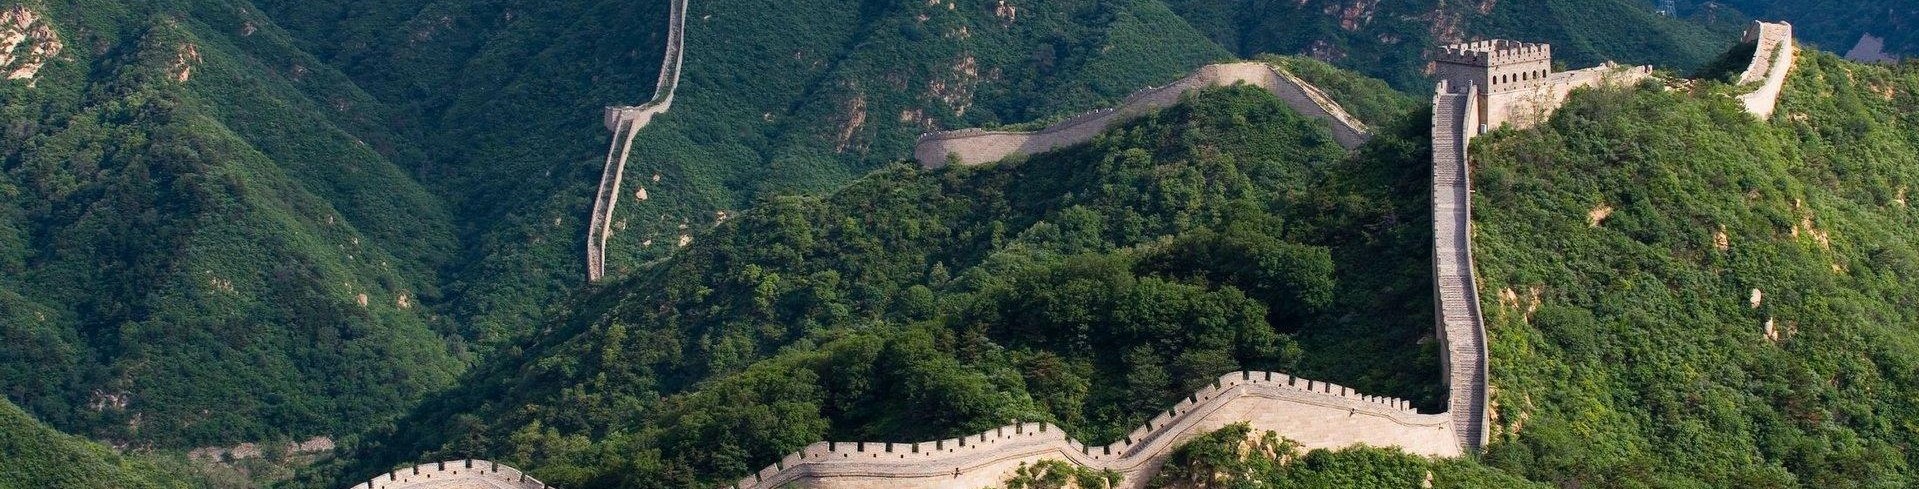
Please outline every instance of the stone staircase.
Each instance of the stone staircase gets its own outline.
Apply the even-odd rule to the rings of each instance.
[[[1483,322],[1479,306],[1471,249],[1470,179],[1466,151],[1472,124],[1474,94],[1448,93],[1443,85],[1435,98],[1432,130],[1433,160],[1433,194],[1436,312],[1438,316],[1438,332],[1446,351],[1442,356],[1443,374],[1450,391],[1449,408],[1463,453],[1475,453],[1486,441],[1486,354]]]

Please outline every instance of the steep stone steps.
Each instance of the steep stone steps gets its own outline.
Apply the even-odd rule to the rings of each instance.
[[[1444,375],[1449,387],[1449,410],[1463,451],[1475,452],[1485,443],[1486,357],[1483,320],[1480,314],[1470,246],[1470,185],[1467,162],[1468,122],[1470,112],[1476,110],[1471,93],[1453,93],[1443,84],[1435,96],[1432,128],[1435,297],[1439,334],[1446,350]]]

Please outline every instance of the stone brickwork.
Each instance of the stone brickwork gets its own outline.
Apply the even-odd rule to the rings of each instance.
[[[1483,319],[1481,314],[1471,244],[1471,183],[1467,148],[1477,126],[1480,97],[1475,87],[1469,86],[1463,93],[1452,90],[1448,81],[1441,80],[1436,90],[1432,120],[1433,174],[1432,192],[1436,333],[1441,342],[1442,377],[1449,389],[1448,413],[1458,430],[1460,450],[1474,453],[1487,442],[1488,356]]]
[[[1234,423],[1247,422],[1256,430],[1272,430],[1311,448],[1334,448],[1360,444],[1400,447],[1411,453],[1447,457],[1460,455],[1452,417],[1444,414],[1419,414],[1405,400],[1361,394],[1341,386],[1268,372],[1233,372],[1194,393],[1115,443],[1089,447],[1047,423],[1017,423],[976,435],[920,443],[856,442],[819,442],[806,447],[729,487],[736,489],[768,489],[788,486],[844,489],[889,488],[989,487],[999,485],[1023,464],[1051,459],[1123,474],[1122,488],[1139,488],[1149,481],[1172,450],[1188,439]]]
[[[379,475],[355,486],[350,489],[546,489],[547,485],[511,467],[484,460],[465,459],[424,464]]]
[[[1131,95],[1117,107],[1097,110],[1078,115],[1033,132],[990,131],[978,129],[964,129],[923,135],[915,146],[915,159],[925,168],[939,168],[954,160],[967,166],[998,161],[1011,156],[1036,154],[1087,142],[1110,126],[1176,104],[1182,94],[1207,87],[1245,83],[1269,90],[1301,113],[1331,123],[1335,140],[1346,149],[1355,148],[1370,138],[1369,127],[1352,116],[1319,89],[1282,70],[1261,62],[1243,62],[1204,66],[1191,75],[1166,86],[1145,89]]]
[[[1630,84],[1651,77],[1651,66],[1623,67],[1610,63],[1597,67],[1564,72],[1552,71],[1551,45],[1502,40],[1490,40],[1446,46],[1434,58],[1435,76],[1456,92],[1474,91],[1478,94],[1475,103],[1479,123],[1464,129],[1478,133],[1508,125],[1518,128],[1527,128],[1543,122],[1578,88],[1607,84]]]
[[[1739,81],[1741,85],[1760,83],[1753,91],[1739,96],[1741,102],[1749,113],[1762,120],[1768,120],[1775,110],[1787,77],[1796,62],[1797,53],[1791,24],[1783,23],[1756,22],[1745,33],[1743,42],[1757,44],[1754,56],[1746,70],[1742,73]]]
[[[638,131],[648,125],[655,116],[670,110],[680,77],[684,51],[684,29],[687,0],[671,0],[667,46],[652,100],[639,106],[618,106],[604,108],[604,124],[613,134],[589,223],[586,248],[587,280],[592,283],[600,280],[605,274],[605,245],[612,231],[612,216],[618,202],[625,167]]]

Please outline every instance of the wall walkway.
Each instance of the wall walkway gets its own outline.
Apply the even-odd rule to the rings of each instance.
[[[1166,86],[1145,89],[1131,95],[1117,107],[1087,112],[1033,132],[989,131],[975,128],[924,134],[915,146],[915,158],[925,169],[946,166],[951,158],[966,166],[998,161],[1011,156],[1036,154],[1087,142],[1114,124],[1132,119],[1175,104],[1184,93],[1208,87],[1244,83],[1268,89],[1302,114],[1330,122],[1336,142],[1348,149],[1356,148],[1370,138],[1369,128],[1316,87],[1282,70],[1262,62],[1241,62],[1205,66],[1186,77]]]
[[[484,460],[466,459],[424,464],[379,475],[370,480],[354,486],[350,489],[544,489],[548,486],[514,468]]]
[[[670,109],[680,76],[684,52],[684,29],[687,0],[672,0],[667,45],[652,101],[638,106],[607,107],[604,112],[604,123],[614,136],[611,141],[588,228],[586,249],[587,267],[587,280],[594,283],[605,275],[605,244],[612,231],[612,216],[620,196],[624,170],[637,132],[650,123],[655,116]]]
[[[1436,89],[1432,127],[1433,171],[1432,200],[1433,211],[1435,299],[1438,335],[1442,343],[1442,376],[1449,389],[1449,413],[1459,433],[1458,443],[1463,451],[1474,452],[1487,442],[1487,353],[1483,318],[1481,314],[1471,244],[1471,184],[1467,147],[1479,124],[1477,87],[1467,87],[1463,93],[1454,92],[1444,81]]]
[[[1793,36],[1793,27],[1788,23],[1755,22],[1746,32],[1743,42],[1758,44],[1753,58],[1739,80],[1740,85],[1761,83],[1754,91],[1738,96],[1741,102],[1751,114],[1763,121],[1769,120],[1776,108],[1778,100],[1782,93],[1787,76],[1796,63],[1797,52]]]

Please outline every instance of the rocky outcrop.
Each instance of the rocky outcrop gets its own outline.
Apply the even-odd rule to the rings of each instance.
[[[1116,443],[1091,447],[1071,438],[1058,427],[1047,423],[1017,423],[971,436],[918,443],[857,442],[816,442],[729,487],[736,489],[772,489],[795,483],[817,488],[904,488],[989,487],[999,485],[1020,466],[1042,460],[1059,460],[1094,469],[1111,470],[1124,476],[1119,488],[1143,488],[1174,449],[1188,439],[1234,423],[1247,422],[1255,429],[1277,431],[1309,448],[1333,448],[1361,444],[1401,447],[1411,453],[1447,457],[1460,455],[1451,415],[1417,413],[1406,400],[1360,394],[1345,387],[1268,372],[1234,372],[1193,393]]]
[[[23,5],[17,5],[0,11],[0,71],[9,80],[27,79],[30,87],[41,69],[65,48],[59,36],[39,14]]]
[[[1760,83],[1753,91],[1739,96],[1741,102],[1749,113],[1762,120],[1768,120],[1776,109],[1778,100],[1782,93],[1787,76],[1795,64],[1797,55],[1792,26],[1787,23],[1755,22],[1746,32],[1743,41],[1758,44],[1753,58],[1739,80],[1740,85]]]
[[[613,133],[589,224],[586,249],[587,280],[594,283],[605,275],[605,245],[612,231],[612,216],[618,201],[625,168],[636,134],[657,115],[670,109],[680,76],[684,52],[684,29],[687,0],[672,0],[670,10],[667,46],[652,100],[639,106],[607,107],[604,112],[604,124]]]
[[[379,475],[355,486],[350,489],[544,489],[547,485],[511,467],[485,460],[465,459],[424,464]]]
[[[915,147],[915,158],[925,169],[945,166],[950,160],[967,166],[998,161],[1011,156],[1035,154],[1087,142],[1114,124],[1132,119],[1175,104],[1184,93],[1208,87],[1244,83],[1267,89],[1301,113],[1330,123],[1335,140],[1345,148],[1355,148],[1370,138],[1369,127],[1352,116],[1319,89],[1278,68],[1259,62],[1243,62],[1204,66],[1189,76],[1166,86],[1145,89],[1131,95],[1117,107],[1092,111],[1072,117],[1037,131],[1023,132],[964,129],[922,135]]]

